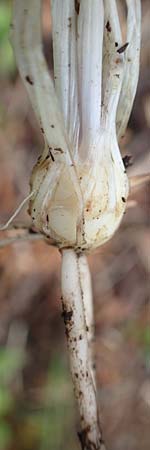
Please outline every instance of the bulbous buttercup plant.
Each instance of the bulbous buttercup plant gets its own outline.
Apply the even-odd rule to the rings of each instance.
[[[95,390],[95,383],[90,358],[89,342],[92,335],[93,323],[90,281],[86,257],[82,252],[93,250],[111,238],[118,227],[124,214],[129,187],[126,172],[118,146],[118,140],[124,134],[132,107],[137,85],[139,68],[140,30],[141,17],[140,0],[128,0],[123,2],[127,5],[127,34],[125,42],[122,38],[116,0],[51,0],[52,31],[54,64],[54,80],[49,74],[43,52],[42,45],[41,16],[41,0],[14,0],[12,31],[12,40],[18,67],[40,124],[44,139],[44,149],[33,170],[31,177],[31,194],[29,210],[35,229],[49,238],[62,250],[62,304],[70,361],[71,372],[80,413],[81,427],[80,438],[82,449],[87,450],[105,449],[99,424]]]

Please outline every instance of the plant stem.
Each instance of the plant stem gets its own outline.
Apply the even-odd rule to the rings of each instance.
[[[83,303],[83,295],[81,279],[81,271],[80,260],[81,256],[76,254],[74,250],[70,249],[64,249],[62,252],[62,270],[61,275],[62,297],[62,301],[63,315],[67,340],[69,355],[71,373],[74,386],[75,395],[78,405],[81,424],[81,431],[79,435],[82,450],[106,450],[102,438],[102,434],[100,429],[99,422],[96,398],[96,394],[91,371],[91,365],[89,353],[87,334],[87,328],[85,316],[85,303]]]
[[[85,316],[86,323],[87,329],[87,338],[88,342],[90,359],[91,365],[91,370],[95,387],[96,387],[95,374],[94,352],[93,346],[94,340],[94,320],[93,301],[92,284],[91,279],[91,275],[86,255],[83,254],[82,253],[78,259],[79,264],[80,274],[81,287],[83,295],[83,300]]]

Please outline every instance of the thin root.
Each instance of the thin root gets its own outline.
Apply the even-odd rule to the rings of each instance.
[[[16,217],[19,213],[23,207],[32,196],[33,196],[34,192],[33,190],[21,203],[18,207],[13,214],[5,224],[0,226],[0,231],[2,231],[6,230]]]

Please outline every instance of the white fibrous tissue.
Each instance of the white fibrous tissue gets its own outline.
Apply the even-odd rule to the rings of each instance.
[[[77,2],[70,0],[51,0],[51,6],[54,71],[54,78],[50,74],[43,54],[41,24],[41,0],[14,0],[14,10],[12,40],[15,54],[20,73],[28,91],[32,104],[39,121],[44,140],[44,151],[33,169],[30,183],[33,193],[29,205],[29,210],[35,229],[54,241],[61,248],[70,247],[80,251],[93,249],[108,241],[117,229],[125,211],[129,188],[127,176],[118,145],[119,139],[124,135],[134,100],[138,80],[139,68],[141,13],[140,0],[127,0],[127,24],[126,41],[122,39],[121,27],[115,0],[89,0]]]

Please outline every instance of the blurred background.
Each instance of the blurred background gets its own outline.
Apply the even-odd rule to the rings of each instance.
[[[66,345],[61,315],[60,292],[60,256],[58,251],[41,241],[32,242],[23,240],[0,248],[0,450],[80,450],[76,434],[78,423],[67,359]],[[150,299],[149,295],[150,247],[150,186],[148,182],[138,187],[134,187],[127,210],[120,228],[112,240],[89,257],[89,262],[92,274],[96,328],[95,350],[99,404],[105,439],[109,450],[149,450],[150,446]],[[9,26],[11,15],[11,0],[0,0],[0,197],[0,222],[4,223],[29,192],[29,179],[32,168],[42,150],[42,137],[26,92],[17,71],[9,40]],[[131,155],[133,164],[128,170],[129,176],[150,172],[150,17],[150,0],[142,0],[142,42],[140,75],[136,99],[126,135],[121,143],[122,155]],[[45,0],[43,12],[44,48],[50,70],[52,70],[52,48],[50,34],[50,24],[49,1]],[[30,223],[25,207],[16,221]],[[16,231],[0,232],[0,240],[15,236]],[[119,2],[121,18],[123,2]],[[122,17],[122,30],[126,28]]]

